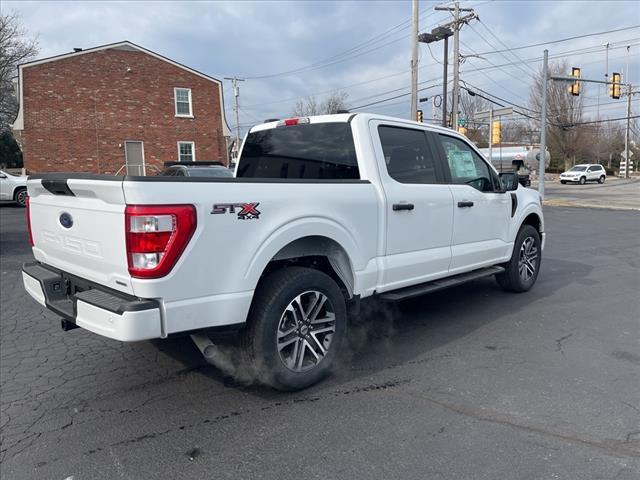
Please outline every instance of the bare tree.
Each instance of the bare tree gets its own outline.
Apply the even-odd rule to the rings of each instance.
[[[460,96],[460,113],[459,118],[467,120],[467,131],[466,136],[473,142],[481,148],[488,146],[488,135],[485,128],[480,124],[472,122],[476,113],[488,110],[492,104],[485,99],[475,94],[471,95],[468,91],[462,90]],[[452,105],[452,98],[449,102],[449,105]]]
[[[38,51],[38,45],[36,39],[29,37],[26,30],[22,25],[19,16],[14,13],[0,13],[0,132],[8,130],[13,122],[17,113],[18,105],[12,80],[17,76],[17,66],[34,57]]]
[[[552,165],[568,168],[579,159],[588,160],[589,155],[593,155],[594,148],[592,140],[594,136],[583,126],[574,126],[582,121],[584,116],[583,95],[574,96],[569,93],[566,82],[548,81],[547,90],[548,111],[547,124],[547,145],[551,155]],[[531,88],[529,102],[530,108],[537,112],[541,112],[542,86],[542,72],[540,71],[535,77]],[[551,63],[549,67],[550,75],[566,75],[569,70],[569,65],[566,61]],[[586,90],[586,84],[582,83],[582,95]]]
[[[295,106],[293,112],[293,116],[311,116],[320,114],[320,107],[315,97],[313,96],[309,96],[305,98],[298,101]]]
[[[293,110],[293,116],[309,116],[327,114],[334,114],[341,110],[348,110],[347,100],[349,95],[345,92],[337,92],[326,98],[323,102],[319,103],[314,96],[309,96],[297,102]]]

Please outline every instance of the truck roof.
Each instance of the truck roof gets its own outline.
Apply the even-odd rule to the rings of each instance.
[[[413,126],[418,126],[427,130],[432,131],[440,132],[462,137],[462,135],[455,131],[438,125],[433,125],[414,121],[404,118],[396,117],[364,112],[355,112],[351,113],[344,113],[312,116],[288,117],[288,119],[301,118],[308,118],[310,124],[321,123],[332,123],[349,122],[356,118],[360,121],[379,120],[386,121],[401,122]],[[259,124],[253,127],[249,130],[250,133],[275,128],[283,119],[278,120],[274,120]]]

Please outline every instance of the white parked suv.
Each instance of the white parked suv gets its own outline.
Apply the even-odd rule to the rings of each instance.
[[[309,386],[328,374],[346,335],[348,312],[357,312],[360,299],[374,295],[384,301],[402,300],[483,277],[494,276],[502,287],[515,293],[530,290],[538,276],[545,239],[541,199],[538,192],[519,185],[515,172],[499,174],[465,137],[450,130],[397,118],[361,113],[286,119],[253,126],[244,140],[234,178],[157,176],[141,177],[76,174],[36,175],[29,177],[29,229],[35,262],[23,265],[24,287],[35,300],[61,316],[64,330],[79,327],[119,341],[139,341],[188,332],[206,357],[217,350],[208,335],[217,328],[237,328],[246,358],[265,383],[288,391]]]
[[[579,164],[581,165],[576,165],[567,171],[563,172],[560,176],[560,183],[565,184],[568,182],[578,183],[582,185],[589,181],[595,181],[601,184],[605,182],[606,178],[606,172],[603,166],[599,164]]]
[[[0,200],[7,201],[13,201],[24,207],[27,201],[27,176],[16,176],[4,171],[0,171]]]

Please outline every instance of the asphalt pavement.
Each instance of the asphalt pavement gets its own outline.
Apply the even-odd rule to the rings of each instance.
[[[237,479],[634,479],[640,476],[640,212],[545,206],[548,240],[538,284],[527,294],[503,293],[490,278],[391,307],[365,302],[361,317],[350,324],[349,345],[336,373],[318,386],[290,395],[262,387],[236,385],[202,359],[189,339],[123,344],[78,329],[64,333],[56,316],[42,308],[23,291],[19,266],[30,259],[23,209],[0,204],[0,386],[1,420],[0,472],[3,479],[173,479],[194,478]]]
[[[558,180],[545,183],[545,204],[551,206],[567,206],[640,211],[640,178],[624,179],[610,176],[604,184],[590,182],[584,185],[574,184],[561,184]],[[537,181],[532,187],[538,188]]]

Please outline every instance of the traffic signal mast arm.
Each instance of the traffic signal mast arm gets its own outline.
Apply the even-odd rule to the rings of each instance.
[[[608,85],[612,83],[611,81],[599,80],[595,80],[579,78],[572,76],[548,76],[552,80],[561,81],[574,82],[578,81],[580,82],[593,83],[606,84]],[[623,85],[628,85],[626,84],[620,84]]]

